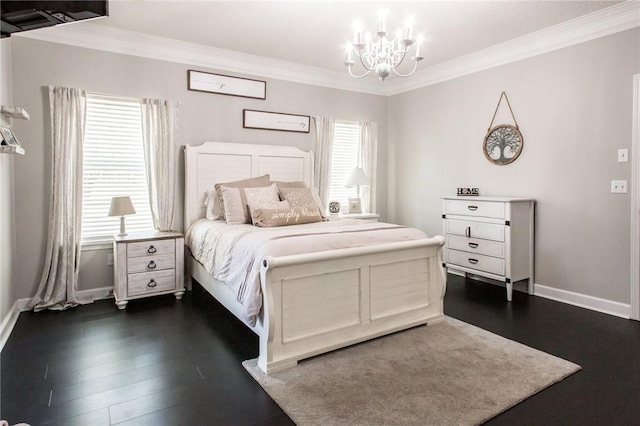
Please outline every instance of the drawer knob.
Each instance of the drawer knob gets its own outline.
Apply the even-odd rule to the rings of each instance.
[[[468,226],[465,230],[465,236],[469,238],[470,236],[471,238],[471,228],[469,227]]]
[[[474,265],[478,263],[478,260],[473,258],[468,258],[469,263],[474,264]]]
[[[157,251],[157,249],[152,245],[148,248],[147,253],[150,254],[155,254]]]
[[[478,243],[472,243],[470,242],[468,243],[469,247],[474,249],[478,247]]]
[[[152,279],[148,282],[147,286],[151,288],[153,288],[157,286],[157,284],[154,279]]]
[[[158,266],[156,264],[152,259],[152,262],[151,260],[147,266],[148,269],[154,269]]]
[[[469,205],[468,208],[470,211],[476,211],[478,208],[478,206],[474,205]]]

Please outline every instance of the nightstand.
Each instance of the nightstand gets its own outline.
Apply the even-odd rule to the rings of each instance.
[[[184,283],[184,235],[176,232],[150,232],[113,236],[114,264],[114,293],[118,309],[125,309],[129,300],[158,295],[173,293],[177,299],[181,299],[185,292]]]
[[[370,213],[354,213],[350,214],[344,213],[346,214],[332,215],[330,216],[330,220],[343,218],[358,219],[367,222],[377,222],[380,214]]]

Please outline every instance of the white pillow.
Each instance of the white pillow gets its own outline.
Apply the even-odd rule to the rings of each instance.
[[[206,215],[205,215],[208,220],[213,220],[224,219],[222,213],[220,204],[220,200],[216,191],[215,190],[211,190],[207,192],[205,197],[204,204],[206,207]]]

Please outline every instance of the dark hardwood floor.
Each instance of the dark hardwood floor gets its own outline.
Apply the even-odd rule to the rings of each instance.
[[[124,312],[118,311],[111,299],[63,312],[22,313],[1,355],[0,386],[0,417],[13,423],[24,422],[33,425],[281,425],[292,424],[288,418],[241,366],[241,360],[257,357],[258,339],[197,285],[179,302],[171,296],[131,301]],[[640,323],[609,316],[516,292],[512,303],[506,303],[503,288],[450,275],[444,311],[451,316],[581,365],[583,370],[535,395],[488,422],[492,425],[534,424],[539,425],[610,425],[640,424]]]

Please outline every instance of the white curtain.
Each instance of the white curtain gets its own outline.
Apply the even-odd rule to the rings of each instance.
[[[360,145],[359,154],[362,167],[369,180],[369,186],[363,188],[362,197],[363,211],[372,213],[376,213],[376,184],[377,162],[378,123],[373,122],[360,122]]]
[[[315,146],[314,169],[314,176],[315,184],[318,188],[319,195],[322,201],[322,205],[326,207],[329,194],[331,173],[332,152],[335,122],[334,118],[320,117],[314,117],[316,134]]]
[[[52,169],[49,214],[48,235],[44,267],[40,283],[36,293],[28,306],[36,311],[47,309],[63,310],[92,300],[79,300],[76,295],[80,257],[82,194],[83,143],[85,122],[86,102],[85,92],[79,89],[49,86],[52,136],[51,169]]]
[[[142,111],[143,140],[147,178],[152,216],[155,229],[162,231],[174,230],[177,173],[176,152],[178,148],[177,138],[178,128],[178,118],[179,102],[154,99],[143,99],[141,103]]]

